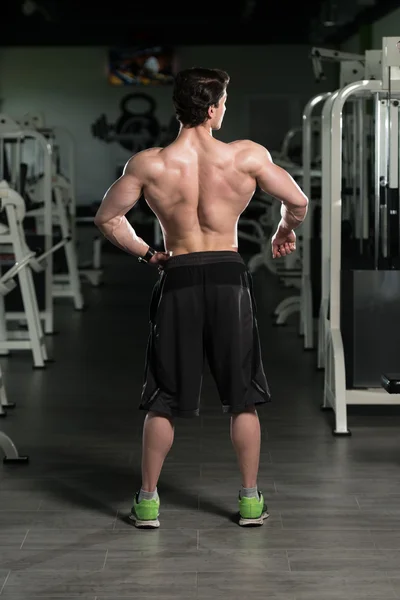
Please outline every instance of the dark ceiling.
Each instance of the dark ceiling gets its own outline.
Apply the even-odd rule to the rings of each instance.
[[[377,18],[397,7],[399,1],[387,0],[287,0],[268,2],[264,0],[220,0],[214,3],[202,1],[193,2],[165,1],[158,7],[156,2],[112,0],[109,4],[87,0],[1,0],[1,17],[2,27],[0,42],[1,46],[20,45],[107,45],[130,46],[140,43],[167,43],[172,45],[241,44],[321,44],[327,42],[334,44],[357,31],[361,25]]]

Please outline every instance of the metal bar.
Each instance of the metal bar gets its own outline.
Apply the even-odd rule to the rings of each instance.
[[[374,200],[375,198],[374,207],[374,269],[377,270],[379,265],[380,246],[379,244],[380,234],[381,188],[381,184],[382,160],[384,153],[381,146],[382,126],[382,115],[383,111],[382,102],[378,93],[376,93],[374,97],[375,126],[374,145]]]
[[[321,303],[328,301],[329,297],[330,263],[330,259],[329,255],[330,249],[330,234],[331,188],[331,116],[332,106],[339,93],[340,90],[336,90],[326,101],[322,111],[322,200],[321,205],[322,209],[321,228],[321,241],[322,245],[321,258]]]
[[[372,92],[381,90],[382,85],[381,81],[361,81],[350,84],[341,90],[334,100],[331,113],[331,176],[329,189],[331,205],[329,231],[330,229],[330,324],[331,330],[340,330],[340,288],[341,266],[341,226],[342,204],[341,192],[342,182],[342,113],[345,102],[356,93],[366,91]]]
[[[389,255],[391,259],[399,256],[399,171],[398,167],[399,161],[399,127],[398,100],[389,100],[389,140],[388,173],[388,223],[389,245]]]
[[[358,140],[358,162],[359,166],[358,179],[358,190],[359,194],[358,198],[359,214],[358,234],[359,236],[359,246],[360,254],[362,254],[364,244],[363,233],[364,211],[366,201],[368,202],[368,198],[366,199],[365,194],[364,182],[365,176],[365,129],[364,117],[365,111],[365,98],[361,98],[356,102],[357,110],[358,132],[359,139]]]
[[[312,113],[318,104],[325,101],[331,96],[331,92],[314,96],[307,104],[304,109],[303,116],[302,156],[303,178],[302,183],[302,187],[305,194],[312,203],[311,174],[313,150],[312,121]],[[311,219],[310,216],[304,221],[302,228],[303,241],[302,248],[302,267],[304,276],[309,276],[311,267],[310,262]]]

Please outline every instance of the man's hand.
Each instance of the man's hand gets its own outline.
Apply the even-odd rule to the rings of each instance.
[[[169,252],[156,252],[151,258],[148,263],[158,267],[159,271],[163,270],[165,262],[169,260],[170,256]]]
[[[289,255],[296,250],[296,236],[293,230],[285,230],[279,227],[277,231],[272,238],[272,252],[273,258],[277,258]]]

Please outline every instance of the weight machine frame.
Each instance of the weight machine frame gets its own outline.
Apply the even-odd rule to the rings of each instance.
[[[326,186],[327,193],[322,203],[327,207],[324,223],[323,239],[329,236],[329,250],[330,268],[328,285],[329,317],[326,321],[326,327],[324,343],[325,349],[325,376],[324,380],[323,409],[333,409],[335,413],[335,426],[332,434],[338,436],[352,435],[347,426],[347,405],[400,405],[400,394],[389,395],[381,388],[359,389],[347,389],[346,384],[345,357],[342,335],[340,327],[341,311],[341,230],[342,208],[342,114],[345,103],[351,98],[357,95],[376,94],[376,97],[384,99],[393,94],[396,99],[400,99],[400,54],[399,37],[384,37],[383,42],[381,79],[363,80],[352,83],[337,91],[326,101],[324,109],[329,120],[331,132],[331,145],[329,159],[329,176]],[[376,168],[379,168],[381,158],[378,151],[376,158]],[[379,118],[375,125],[380,128]],[[397,154],[396,152],[398,170],[398,151]]]
[[[333,103],[341,90],[348,85],[360,81],[354,75],[355,68],[343,70],[343,64],[341,66],[340,88],[332,92],[324,102],[321,121],[322,165],[322,190],[321,205],[322,209],[321,230],[325,232],[321,240],[321,298],[318,322],[317,355],[317,368],[323,370],[325,366],[326,333],[329,326],[328,320],[330,285],[330,215],[331,193],[330,187],[331,171],[331,122],[330,118]],[[364,71],[365,75],[362,81],[365,81],[367,73],[372,80],[379,79],[382,70],[381,66],[382,50],[366,51],[365,56]],[[350,61],[343,63],[347,66],[353,66]],[[359,63],[353,63],[355,67]]]
[[[5,232],[0,234],[0,246],[11,247],[16,262],[0,279],[0,355],[7,355],[10,350],[31,350],[34,368],[44,368],[48,359],[47,352],[32,274],[32,269],[38,272],[44,270],[40,263],[47,257],[46,252],[39,258],[27,247],[23,229],[23,222],[25,214],[25,204],[23,198],[4,181],[0,185],[0,196],[1,208],[6,211],[8,225]],[[24,310],[23,314],[27,323],[28,337],[22,331],[7,331],[7,319],[8,315],[5,310],[3,297],[7,295],[15,286],[14,276],[18,276]]]
[[[365,56],[361,54],[349,53],[321,47],[313,47],[311,50],[310,56],[316,82],[318,83],[326,79],[323,69],[322,62],[338,62],[342,63],[349,62],[358,63],[359,66],[363,66],[365,61]]]
[[[25,464],[29,463],[29,457],[27,456],[20,455],[18,450],[12,439],[4,432],[0,430],[0,449],[2,449],[4,454],[3,461],[4,464]],[[0,417],[4,419],[7,415],[6,409],[15,408],[15,403],[9,403],[7,399],[7,395],[2,370],[0,366]]]
[[[67,145],[68,163],[68,181],[70,200],[69,204],[72,229],[72,240],[77,256],[77,266],[80,278],[87,279],[95,288],[100,284],[103,274],[101,259],[102,237],[96,233],[93,239],[93,245],[92,249],[93,257],[92,263],[87,263],[79,264],[79,259],[77,229],[79,224],[89,221],[86,217],[77,217],[76,204],[76,153],[74,137],[68,129],[60,126],[53,126],[52,130],[55,136],[60,132],[65,136],[68,141]],[[84,307],[84,302],[78,298],[75,307],[78,311]],[[54,275],[54,281],[62,283],[66,276]],[[61,290],[59,295],[63,295]],[[91,219],[92,224],[94,219]]]
[[[5,273],[0,279],[0,294],[3,296],[15,288],[16,284],[14,279],[20,272],[28,267],[30,260],[34,257],[34,253],[32,252],[25,256],[25,258],[18,262]],[[27,464],[29,461],[29,457],[20,455],[16,446],[10,437],[0,430],[0,447],[5,455],[3,459],[3,464]],[[7,415],[7,410],[15,408],[15,403],[8,401],[7,393],[2,370],[0,365],[0,418],[5,418]]]
[[[29,456],[24,456],[19,454],[18,450],[11,438],[2,431],[0,431],[0,447],[3,451],[5,455],[3,459],[3,464],[25,464],[29,463]]]
[[[27,139],[31,138],[36,141],[43,152],[43,196],[44,208],[43,223],[44,251],[48,253],[46,261],[45,272],[45,309],[39,314],[44,321],[44,330],[46,334],[54,334],[54,307],[52,290],[53,282],[53,259],[51,250],[53,242],[52,195],[52,146],[48,142],[44,135],[38,131],[33,129],[25,129],[3,112],[0,116],[0,139],[20,143]],[[24,318],[23,313],[16,312],[12,312],[7,315],[8,319],[20,320]]]
[[[300,272],[301,284],[296,286],[300,288],[300,293],[285,299],[275,309],[274,314],[277,318],[275,325],[283,325],[289,316],[300,311],[300,322],[299,333],[304,336],[304,349],[314,349],[314,328],[311,281],[310,272],[310,254],[311,222],[310,214],[299,230],[299,239],[301,236],[301,251],[302,255]],[[300,183],[312,206],[311,189],[311,177],[321,177],[321,171],[311,169],[312,153],[312,112],[319,103],[327,99],[331,91],[311,98],[305,107],[303,113],[303,123],[300,129],[303,133],[303,166],[293,170],[278,157],[277,163],[290,172],[292,176],[301,178]],[[365,59],[363,55],[341,52],[329,49],[315,47],[310,51],[317,83],[325,78],[322,67],[322,61],[335,62],[340,62],[340,72],[341,86],[356,79],[360,69],[364,65]],[[289,142],[294,133],[298,132],[299,128],[290,131],[287,135]],[[285,279],[284,269],[280,272]]]

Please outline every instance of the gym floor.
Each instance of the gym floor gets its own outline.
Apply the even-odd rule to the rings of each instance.
[[[400,509],[399,444],[400,416],[350,414],[351,438],[332,437],[332,414],[319,411],[323,375],[315,370],[315,353],[304,352],[294,324],[282,329],[272,328],[271,311],[288,290],[280,288],[274,278],[261,271],[254,278],[265,367],[273,395],[273,403],[259,410],[264,438],[259,483],[267,501],[271,515],[261,529],[242,529],[234,522],[240,479],[229,437],[229,419],[222,414],[214,385],[208,372],[204,379],[201,418],[177,422],[175,443],[167,459],[159,486],[162,508],[160,530],[139,531],[126,522],[134,493],[140,484],[140,451],[143,414],[137,410],[143,374],[144,354],[148,330],[147,307],[156,273],[124,255],[105,254],[105,285],[99,289],[84,287],[89,309],[79,314],[63,301],[56,301],[56,327],[60,334],[48,338],[49,350],[55,361],[42,371],[33,371],[29,352],[1,359],[9,399],[18,405],[0,425],[31,460],[26,466],[0,466],[0,597],[5,600],[71,599],[208,600],[271,600],[386,600],[400,597]]]

